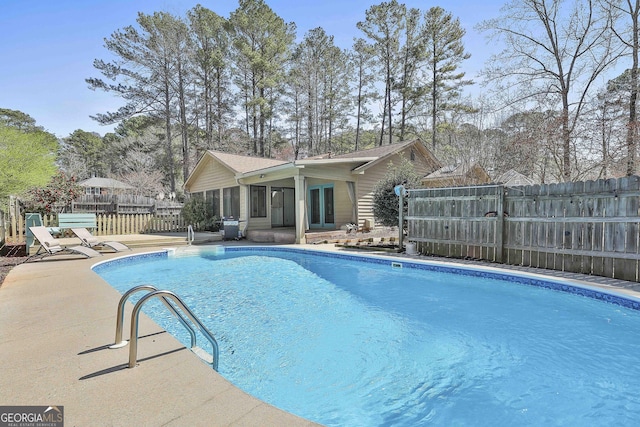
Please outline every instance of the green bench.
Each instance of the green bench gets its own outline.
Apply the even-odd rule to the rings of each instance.
[[[76,213],[59,213],[58,216],[58,228],[62,230],[74,228],[79,228],[96,229],[97,225],[96,214]]]

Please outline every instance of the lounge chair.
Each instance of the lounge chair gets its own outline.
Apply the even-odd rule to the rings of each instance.
[[[36,253],[28,258],[29,261],[32,258],[42,258],[51,255],[73,254],[82,255],[89,258],[92,257],[100,256],[101,254],[93,249],[82,246],[62,246],[61,243],[50,234],[46,227],[42,226],[33,226],[28,228],[40,244],[40,247]]]
[[[124,244],[116,241],[103,241],[94,236],[90,233],[88,229],[84,228],[71,228],[72,232],[81,240],[83,246],[90,248],[97,248],[108,247],[112,249],[113,251],[118,252],[126,250],[130,250],[130,248]]]

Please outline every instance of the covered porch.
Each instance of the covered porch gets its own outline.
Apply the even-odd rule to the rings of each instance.
[[[245,234],[248,239],[255,242],[294,243],[309,243],[321,239],[320,235],[338,235],[345,237],[344,224],[357,223],[357,205],[355,180],[348,167],[334,169],[330,172],[310,167],[287,165],[235,176],[241,187],[241,192],[246,195],[245,209],[240,209],[247,219]]]

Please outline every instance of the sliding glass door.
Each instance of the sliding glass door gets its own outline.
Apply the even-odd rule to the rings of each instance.
[[[271,223],[272,227],[295,227],[295,193],[293,188],[273,187],[271,189]]]

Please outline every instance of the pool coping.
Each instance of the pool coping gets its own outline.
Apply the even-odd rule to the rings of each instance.
[[[0,369],[0,405],[31,405],[64,406],[66,425],[229,425],[262,426],[269,425],[312,426],[317,424],[278,409],[251,396],[232,385],[146,316],[141,316],[138,367],[127,369],[128,347],[116,350],[108,349],[114,340],[116,309],[120,294],[92,270],[97,260],[58,256],[20,265],[13,269],[0,289],[0,353],[4,357]],[[639,299],[638,284],[593,277],[467,261],[429,258],[409,255],[365,253],[360,255],[390,262],[428,263],[453,268],[480,268],[484,271],[496,273],[522,273],[533,279],[562,280],[577,286]],[[351,255],[355,252],[328,245],[279,245],[278,247],[309,251],[336,252]],[[168,249],[160,247],[133,249],[129,254],[141,254]],[[123,252],[103,255],[104,261],[122,257]],[[130,315],[131,307],[129,303],[126,316]],[[252,247],[266,245],[241,245]]]

